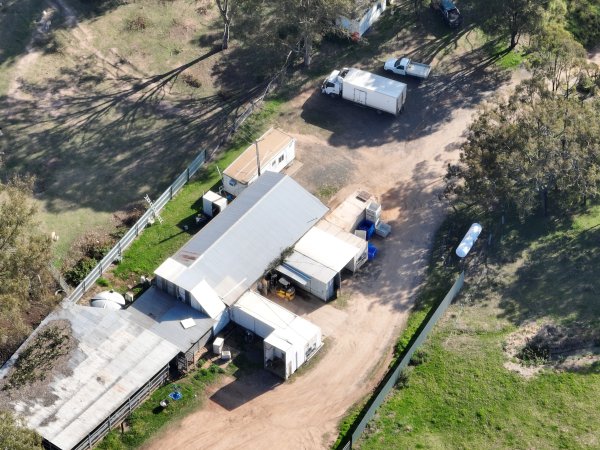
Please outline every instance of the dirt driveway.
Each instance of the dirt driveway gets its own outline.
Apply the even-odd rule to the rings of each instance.
[[[325,354],[307,372],[284,384],[265,372],[237,380],[229,379],[211,389],[206,406],[165,431],[144,448],[149,449],[313,449],[330,447],[337,436],[337,424],[350,407],[372,390],[386,369],[393,343],[404,325],[417,288],[421,282],[432,237],[444,216],[444,206],[438,199],[443,174],[448,163],[458,158],[457,147],[478,103],[493,89],[511,84],[510,79],[499,80],[484,72],[453,74],[418,85],[409,85],[409,100],[406,113],[397,119],[386,116],[307,91],[292,102],[278,124],[293,133],[298,140],[297,156],[304,166],[294,177],[314,193],[326,184],[340,189],[329,205],[335,205],[357,188],[366,189],[380,198],[384,208],[383,219],[392,225],[394,232],[384,241],[376,242],[380,250],[377,261],[364,267],[363,273],[344,282],[344,295],[350,295],[347,306],[339,310],[329,305],[297,299],[290,306],[321,327],[326,340]],[[520,79],[525,74],[517,72],[512,81]]]

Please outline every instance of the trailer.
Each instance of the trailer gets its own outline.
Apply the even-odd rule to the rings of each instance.
[[[286,133],[278,129],[271,128],[246,149],[237,159],[224,170],[222,176],[223,180],[223,190],[229,194],[235,197],[239,196],[247,186],[257,180],[261,173],[268,171],[279,172],[291,164],[295,158],[295,139]]]
[[[426,64],[415,62],[405,56],[401,58],[395,58],[387,60],[384,65],[384,70],[389,71],[395,74],[416,77],[414,78],[427,79],[431,71],[431,66]]]
[[[323,82],[321,88],[321,93],[335,97],[339,97],[358,104],[396,115],[400,114],[403,109],[406,98],[407,87],[406,84],[355,68],[345,68],[341,70],[334,70]]]

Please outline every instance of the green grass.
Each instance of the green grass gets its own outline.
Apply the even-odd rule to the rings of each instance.
[[[598,448],[600,442],[596,424],[600,423],[600,413],[596,400],[600,392],[600,363],[595,363],[580,370],[562,371],[547,369],[529,379],[506,369],[503,345],[507,337],[528,321],[550,320],[564,326],[586,326],[597,330],[600,323],[600,283],[593,273],[600,264],[600,207],[595,207],[571,220],[548,222],[538,220],[528,223],[507,225],[501,233],[502,243],[489,250],[488,282],[476,286],[472,271],[462,302],[452,306],[422,348],[426,356],[422,364],[410,369],[407,386],[393,391],[369,424],[358,449],[406,448]],[[410,317],[417,325],[422,312],[418,311]],[[399,343],[407,342],[408,330]],[[504,261],[506,265],[495,265],[497,259]],[[507,248],[513,253],[507,260]]]
[[[132,414],[128,420],[129,429],[125,433],[121,433],[118,429],[109,433],[97,448],[105,450],[117,450],[137,448],[168,423],[182,417],[201,406],[204,400],[204,394],[206,387],[217,381],[224,371],[216,365],[212,365],[209,369],[197,369],[183,379],[176,382],[177,390],[182,393],[183,397],[177,401],[170,400],[168,407],[163,410],[159,405],[160,401],[167,398],[174,389],[172,382],[157,390],[137,409]]]
[[[115,268],[114,273],[117,277],[125,280],[133,276],[152,274],[157,267],[190,239],[193,233],[197,231],[195,223],[195,216],[201,209],[201,195],[220,181],[217,165],[223,171],[248,145],[252,140],[260,135],[268,126],[270,122],[279,109],[282,101],[275,99],[267,101],[259,112],[252,115],[239,130],[231,146],[214,162],[209,164],[200,170],[195,180],[189,182],[161,212],[164,223],[156,223],[144,231],[140,236],[124,253],[123,261]],[[183,225],[188,225],[188,231],[183,231]]]

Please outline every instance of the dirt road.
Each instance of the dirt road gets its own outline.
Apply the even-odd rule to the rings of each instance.
[[[404,325],[417,288],[421,282],[432,237],[444,216],[444,206],[437,198],[447,163],[458,159],[457,147],[478,103],[490,93],[484,88],[497,89],[500,84],[511,85],[525,75],[519,71],[511,80],[488,79],[488,74],[467,71],[421,85],[410,85],[407,113],[398,119],[381,115],[308,91],[293,101],[280,125],[294,133],[298,141],[297,156],[305,165],[294,177],[314,193],[323,185],[342,187],[330,204],[335,205],[357,188],[363,188],[378,196],[383,204],[383,219],[392,225],[394,232],[384,241],[379,241],[380,253],[377,260],[364,268],[365,272],[343,283],[344,295],[350,295],[347,306],[339,309],[313,301],[295,300],[291,306],[321,327],[326,338],[326,352],[314,366],[291,382],[280,383],[272,376],[262,372],[239,380],[229,379],[212,389],[205,407],[163,432],[144,449],[313,449],[330,447],[337,436],[337,424],[351,406],[365,396],[377,383],[387,366],[393,342]]]

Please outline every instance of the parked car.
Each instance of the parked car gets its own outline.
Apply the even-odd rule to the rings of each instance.
[[[460,12],[453,2],[452,0],[431,0],[430,7],[433,10],[438,11],[441,15],[446,24],[452,28],[456,28],[460,26],[462,22],[462,16]]]
[[[384,65],[384,70],[400,75],[410,76],[422,79],[427,79],[431,71],[431,66],[423,63],[414,62],[409,58],[403,57],[397,59],[395,58],[387,60]]]

